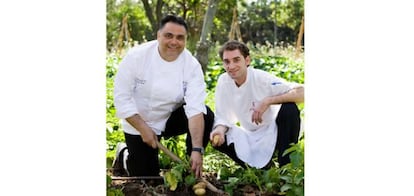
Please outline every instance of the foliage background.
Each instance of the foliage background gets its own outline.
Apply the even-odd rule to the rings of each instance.
[[[209,38],[209,48],[208,63],[205,75],[208,96],[205,103],[214,111],[215,107],[214,100],[214,92],[218,76],[224,72],[221,61],[218,56],[218,48],[228,39],[230,27],[233,19],[233,8],[237,8],[238,23],[240,27],[241,39],[251,48],[252,66],[264,70],[289,81],[304,84],[304,51],[303,39],[299,50],[294,47],[304,13],[302,0],[267,1],[263,0],[255,1],[245,1],[223,0],[218,3],[218,8],[213,21],[213,26]],[[106,111],[107,166],[109,169],[114,159],[116,143],[124,141],[123,131],[118,118],[115,117],[115,108],[113,104],[113,78],[117,71],[117,67],[125,52],[131,47],[155,38],[154,27],[154,21],[149,20],[149,11],[156,13],[151,18],[156,18],[166,13],[177,13],[185,18],[189,25],[189,38],[187,42],[188,49],[194,53],[199,39],[208,1],[152,1],[152,4],[144,0],[140,1],[123,0],[119,1],[107,0],[107,36],[106,83],[107,100]],[[284,168],[284,170],[270,171],[265,174],[257,170],[250,170],[244,171],[226,156],[212,149],[210,145],[206,148],[206,155],[204,161],[205,172],[218,172],[219,177],[227,181],[229,177],[233,178],[233,184],[226,188],[231,190],[241,183],[254,183],[251,179],[260,178],[272,172],[279,175],[277,182],[285,183],[284,187],[275,184],[264,187],[267,182],[255,181],[256,185],[264,190],[273,191],[286,191],[288,195],[298,191],[303,193],[304,172],[303,167],[303,145],[304,139],[302,130],[301,140],[302,144],[298,151],[301,164]],[[161,142],[181,158],[186,160],[184,136],[178,136]],[[174,166],[170,159],[161,152],[159,156],[161,168],[170,169]],[[301,111],[301,117],[304,118],[304,103],[298,105]],[[290,180],[295,170],[295,181]],[[273,177],[268,183],[277,183]],[[121,31],[126,25],[129,31]],[[127,23],[124,22],[127,15]],[[273,161],[277,165],[277,160]]]
[[[210,39],[211,43],[223,43],[227,40],[229,32],[231,28],[233,16],[233,8],[237,8],[237,15],[243,41],[262,44],[269,43],[276,45],[283,45],[294,44],[296,40],[304,13],[304,0],[258,0],[254,1],[238,0],[220,0],[217,4],[217,10],[213,22]],[[161,17],[168,13],[175,13],[183,17],[187,22],[189,26],[189,38],[187,47],[194,52],[196,44],[199,40],[207,5],[207,0],[173,0],[169,1],[155,0],[149,2],[145,0],[107,0],[107,47],[108,52],[123,43],[118,43],[123,16],[128,16],[127,22],[130,35],[129,39],[122,37],[122,41],[135,41],[139,43],[155,39],[155,30],[151,22],[158,23]],[[148,17],[149,14],[155,21],[150,21]],[[144,2],[149,5],[148,9],[144,7]],[[301,41],[303,46],[304,40]]]

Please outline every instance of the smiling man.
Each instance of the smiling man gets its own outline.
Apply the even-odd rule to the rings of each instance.
[[[220,58],[222,59],[224,68],[226,72],[221,75],[218,80],[215,95],[216,118],[213,130],[210,135],[213,147],[226,154],[243,167],[247,164],[252,167],[261,168],[271,165],[271,160],[273,156],[274,152],[278,151],[278,156],[279,167],[290,162],[288,155],[282,156],[283,152],[289,147],[289,144],[297,142],[300,129],[300,113],[296,105],[299,102],[303,102],[304,96],[304,90],[303,86],[294,83],[290,83],[284,80],[264,71],[256,69],[250,66],[251,59],[248,47],[244,43],[232,40],[225,43],[219,51]]]
[[[202,173],[204,147],[207,145],[214,120],[214,113],[204,104],[206,96],[204,77],[199,63],[186,48],[187,31],[188,27],[184,20],[180,17],[169,15],[161,20],[160,27],[157,33],[157,39],[132,48],[121,61],[114,83],[114,99],[117,115],[122,121],[127,150],[118,149],[117,157],[116,162],[121,163],[130,176],[158,176],[160,171],[156,141],[163,137],[167,138],[177,135],[187,133],[186,145],[192,169],[196,176],[200,177]]]
[[[176,60],[181,53],[185,49],[186,39],[187,37],[186,26],[181,26],[175,23],[170,22],[172,23],[166,23],[163,28],[160,29],[157,33],[157,38],[159,46],[158,48],[161,58],[162,58],[166,61],[170,62]]]

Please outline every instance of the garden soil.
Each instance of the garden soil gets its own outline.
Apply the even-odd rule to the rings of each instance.
[[[187,186],[183,184],[178,186],[176,190],[174,191],[169,190],[162,179],[141,180],[131,179],[113,179],[110,186],[113,188],[121,189],[125,196],[195,196],[195,194],[190,186]],[[256,188],[252,185],[245,185],[237,188],[237,190],[233,190],[233,196],[254,196],[258,195],[265,196],[271,196],[262,193]],[[215,187],[224,191],[225,190],[224,186],[227,182],[218,181],[214,174],[203,173],[203,178],[205,179],[215,186]],[[216,193],[206,188],[206,192],[205,196],[229,196],[229,193]],[[107,174],[113,177],[117,176],[122,177],[126,177],[126,175],[122,174],[109,170],[108,169]]]

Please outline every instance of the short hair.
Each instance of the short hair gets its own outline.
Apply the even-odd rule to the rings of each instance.
[[[168,15],[163,18],[162,18],[160,23],[159,30],[163,28],[164,27],[166,23],[170,22],[175,23],[179,25],[182,25],[185,29],[187,33],[188,31],[188,27],[184,19],[181,17],[173,15]]]
[[[220,48],[219,53],[221,59],[223,59],[223,55],[224,51],[232,51],[238,49],[243,56],[245,58],[250,55],[249,50],[249,49],[246,44],[243,43],[236,40],[232,40],[228,41]]]

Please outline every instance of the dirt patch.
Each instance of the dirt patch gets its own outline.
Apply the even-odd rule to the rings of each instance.
[[[191,186],[187,186],[182,183],[173,191],[171,191],[164,181],[163,177],[128,177],[124,174],[108,170],[107,174],[112,177],[112,181],[109,188],[115,188],[121,190],[125,196],[192,196],[196,196]],[[233,196],[278,196],[278,194],[268,194],[260,192],[256,185],[239,185],[233,192]],[[217,180],[216,175],[211,173],[204,173],[203,178],[205,179],[217,188],[225,192],[225,185],[229,183],[228,182]],[[206,190],[205,196],[228,196],[231,194],[224,192],[225,193],[217,193],[207,189]],[[114,176],[114,174],[123,174],[120,176]],[[133,178],[140,178],[138,179],[131,179]]]
[[[111,184],[111,188],[116,188],[121,190],[125,196],[184,196],[182,195],[191,196],[196,196],[192,189],[192,187],[180,184],[175,191],[171,191],[168,186],[166,186],[163,180],[113,180]],[[260,193],[259,189],[253,185],[240,185],[237,190],[233,190],[233,196],[268,196],[273,195],[277,196],[277,194],[272,194]],[[209,182],[215,186],[215,187],[224,191],[224,186],[225,182],[222,182],[215,180],[208,179]],[[210,190],[206,188],[206,192],[205,196],[229,196],[229,193],[217,193]]]

